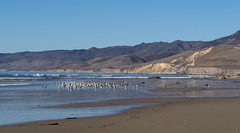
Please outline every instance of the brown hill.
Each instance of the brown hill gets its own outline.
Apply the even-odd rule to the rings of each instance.
[[[239,74],[240,72],[240,47],[239,45],[233,46],[229,45],[226,45],[222,46],[218,46],[196,51],[189,51],[183,52],[177,55],[169,57],[167,60],[167,58],[145,65],[132,69],[126,72],[141,73],[163,73],[174,74],[178,73],[197,74],[226,74],[230,75]]]
[[[58,50],[54,51],[32,52],[24,52],[14,53],[0,54],[0,69],[9,69],[7,70],[16,69],[41,69],[52,68],[50,69],[59,68],[71,68],[77,69],[84,68],[89,69],[91,68],[95,70],[98,68],[99,69],[104,67],[121,68],[132,66],[132,67],[141,66],[145,63],[149,64],[151,62],[153,63],[170,62],[178,57],[182,55],[186,55],[190,54],[189,50],[196,51],[212,47],[212,46],[231,45],[236,46],[234,45],[240,44],[240,30],[234,34],[229,36],[206,42],[200,41],[182,41],[178,40],[170,43],[166,42],[142,43],[138,45],[132,46],[120,46],[101,48],[91,48],[87,50]],[[200,58],[198,66],[201,66],[205,63],[201,63]],[[222,58],[222,62],[224,62],[224,59],[226,57]],[[209,62],[214,59],[210,58]],[[95,60],[95,58],[99,58]]]
[[[160,60],[168,57],[176,55],[182,52],[174,51],[169,51],[167,52],[160,52],[156,54],[151,55],[142,57],[146,62],[148,62]]]
[[[204,42],[188,42],[180,41],[182,42],[175,41],[177,42],[169,43],[162,42],[148,43],[144,43],[134,46],[121,46],[102,48],[91,48],[87,50],[58,50],[54,51],[32,52],[23,52],[7,54],[0,54],[0,69],[43,69],[47,67],[51,67],[59,64],[74,63],[86,61],[91,60],[97,58],[112,58],[123,55],[133,55],[141,57],[152,55],[162,52],[169,51],[183,51],[191,49],[195,47],[199,44],[201,44]]]
[[[55,65],[50,67],[47,68],[49,69],[84,69],[82,70],[88,69],[92,66],[90,65],[101,63],[99,62],[103,62],[110,59],[111,58],[96,58],[94,59],[89,61],[85,61],[76,63],[67,63],[59,65]]]
[[[239,55],[240,51],[240,46],[236,45],[236,46],[227,45],[221,46],[212,47],[201,50],[192,50],[173,55],[168,57],[157,60],[152,60],[148,62],[142,58],[133,55],[129,55],[119,56],[114,58],[108,59],[99,59],[71,64],[67,64],[57,67],[54,69],[49,69],[46,71],[53,71],[57,70],[64,71],[75,71],[80,72],[84,71],[93,72],[119,73],[147,73],[176,74],[180,73],[195,74],[229,74],[231,75],[240,73],[240,59]],[[155,56],[158,57],[159,53]],[[151,57],[149,60],[154,58]]]
[[[70,63],[57,66],[47,68],[50,69],[75,69],[86,70],[90,70],[97,71],[101,69],[106,68],[112,69],[125,67],[129,65],[145,63],[146,61],[143,59],[137,56],[133,55],[124,55],[113,58],[97,58],[93,60],[82,62],[74,63]]]
[[[239,67],[240,69],[240,45],[238,46],[222,46],[214,47],[209,53],[204,55],[197,59],[196,60],[195,66],[200,67],[215,67],[226,68]]]
[[[95,71],[104,68],[122,68],[139,66],[143,65],[148,62],[157,61],[161,59],[175,55],[181,53],[179,52],[169,51],[171,52],[160,52],[160,53],[148,56],[145,56],[141,58],[137,56],[133,55],[123,55],[112,58],[98,58],[88,61],[81,62],[75,63],[68,63],[60,65],[56,65],[51,67],[48,67],[48,69],[54,69],[52,68],[59,69],[75,69],[88,70],[90,69]]]

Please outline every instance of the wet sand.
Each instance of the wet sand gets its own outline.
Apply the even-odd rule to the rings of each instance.
[[[55,108],[82,107],[107,106],[126,105],[140,103],[155,103],[156,105],[132,109],[116,115],[96,117],[75,119],[75,118],[68,119],[37,122],[5,126],[0,127],[0,133],[28,133],[32,132],[37,133],[49,132],[54,133],[63,133],[68,132],[75,133],[147,133],[216,133],[240,133],[240,98],[142,98],[138,99],[113,100],[97,103],[83,103],[58,106]],[[173,88],[167,91],[178,91],[179,88]],[[162,91],[162,89],[158,89],[157,91]],[[196,90],[196,87],[191,89]],[[163,104],[156,104],[161,103]]]
[[[224,87],[220,88],[219,87],[215,88],[211,87],[207,88],[209,87],[196,87],[188,88],[190,87],[186,87],[184,88],[163,88],[150,90],[150,91],[155,92],[188,92],[197,91],[212,90],[227,90],[234,89],[239,90],[240,88],[228,88]]]

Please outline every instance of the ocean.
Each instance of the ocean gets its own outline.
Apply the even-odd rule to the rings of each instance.
[[[142,104],[119,106],[97,107],[67,108],[44,108],[46,107],[67,104],[76,103],[99,102],[114,99],[144,98],[147,97],[165,97],[169,98],[182,97],[233,97],[240,96],[240,92],[236,89],[228,90],[192,92],[193,93],[169,92],[155,92],[147,91],[155,88],[178,87],[206,87],[204,83],[210,83],[214,87],[232,86],[234,88],[240,87],[240,83],[234,83],[230,81],[217,81],[193,79],[190,77],[203,77],[208,75],[182,75],[160,74],[117,74],[95,73],[72,73],[36,72],[0,72],[0,126],[14,124],[46,120],[65,119],[71,117],[78,117],[76,118],[110,115],[118,113],[131,108],[142,106],[147,106]],[[158,76],[163,79],[149,79],[147,78],[154,76]],[[69,83],[79,84],[79,86],[68,86]]]

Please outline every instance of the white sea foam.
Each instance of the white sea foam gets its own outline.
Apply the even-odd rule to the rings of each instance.
[[[145,79],[152,76],[158,76],[162,78],[163,79],[185,79],[195,77],[206,77],[209,75],[183,75],[165,74],[118,74],[94,73],[38,73],[28,72],[16,73],[10,72],[6,73],[0,72],[0,80],[34,80],[49,79],[68,78],[80,78],[85,79],[83,78],[90,79],[108,79],[106,78],[113,79]]]
[[[31,85],[31,83],[9,83],[5,84],[0,84],[0,87],[11,86],[20,86],[27,85]]]
[[[190,77],[160,77],[163,79],[188,79],[192,77]]]
[[[114,77],[110,77],[104,76],[106,77],[97,77],[100,78],[106,78],[119,79],[137,79],[135,78],[142,79],[147,79],[148,77],[134,76],[128,76]]]
[[[37,79],[41,79],[37,77],[0,77],[0,80],[18,80],[22,79],[24,80]]]

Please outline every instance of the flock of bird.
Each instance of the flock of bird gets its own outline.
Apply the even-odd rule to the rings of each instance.
[[[140,85],[135,85],[132,83],[127,83],[127,81],[113,82],[102,82],[104,83],[98,82],[79,82],[73,81],[70,81],[66,82],[56,83],[57,86],[59,90],[66,88],[70,91],[76,90],[80,90],[82,88],[94,88],[96,90],[98,88],[110,87],[114,89],[114,90],[118,87],[124,88],[126,89],[127,87],[131,87],[137,89],[137,87]]]
[[[127,89],[129,86],[129,88],[133,88],[138,89],[138,86],[145,86],[145,82],[143,82],[136,84],[131,83],[133,82],[128,83],[127,81],[111,82],[85,82],[81,81],[83,82],[70,81],[67,81],[63,82],[57,82],[56,85],[58,89],[59,90],[63,90],[61,89],[67,88],[69,91],[78,90],[89,88],[94,88],[96,92],[97,87],[98,88],[107,88],[105,87],[113,88],[115,90],[117,88],[123,88]],[[205,86],[209,88],[210,88],[210,84],[206,84]],[[43,85],[42,88],[47,88],[47,85]],[[162,86],[167,87],[167,85],[165,84]],[[187,85],[190,86],[190,84]]]

